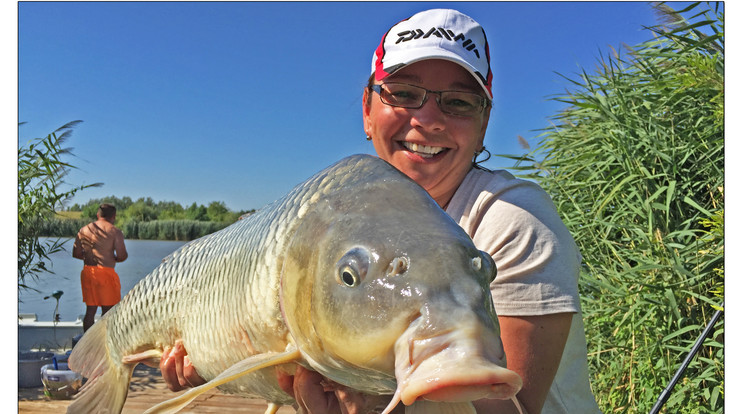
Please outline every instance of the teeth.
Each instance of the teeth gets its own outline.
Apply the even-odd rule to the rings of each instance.
[[[422,145],[417,144],[403,141],[402,144],[404,147],[413,152],[415,152],[425,157],[431,157],[439,153],[445,149],[442,147],[438,147]]]

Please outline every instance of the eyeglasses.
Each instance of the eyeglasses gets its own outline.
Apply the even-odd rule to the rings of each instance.
[[[488,103],[488,100],[479,94],[461,91],[434,91],[412,85],[401,83],[388,82],[388,83],[372,85],[370,88],[379,94],[382,103],[395,107],[410,108],[421,108],[426,101],[428,94],[437,94],[436,101],[441,111],[447,114],[464,117],[474,117],[481,113]]]

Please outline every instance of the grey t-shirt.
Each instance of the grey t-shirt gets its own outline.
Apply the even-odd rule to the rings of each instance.
[[[575,313],[559,367],[543,408],[542,414],[557,414],[596,413],[600,412],[590,388],[587,360],[587,349],[579,298],[578,284],[581,256],[571,235],[561,220],[548,194],[535,183],[516,178],[504,170],[490,172],[473,168],[468,174],[448,204],[446,211],[470,236],[478,248],[490,254],[496,263],[497,275],[491,286],[496,314],[507,316],[529,316],[559,313]]]

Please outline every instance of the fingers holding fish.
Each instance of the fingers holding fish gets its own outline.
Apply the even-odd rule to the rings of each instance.
[[[167,387],[172,391],[180,391],[186,388],[180,385],[177,372],[176,358],[173,352],[174,347],[166,347],[163,352],[163,356],[160,363],[160,368],[162,375]]]
[[[283,389],[297,400],[300,407],[307,414],[333,414],[337,413],[346,414],[366,414],[381,413],[392,397],[383,395],[373,395],[361,392],[334,382],[313,371],[298,366],[295,376],[278,374],[278,380]],[[403,413],[405,408],[401,405],[391,413]]]
[[[344,414],[377,414],[382,412],[389,403],[392,397],[389,395],[373,395],[360,392],[344,386],[340,386],[334,391]],[[403,405],[398,405],[394,410],[389,413],[393,414],[402,414],[405,409]]]
[[[185,349],[181,340],[177,340],[174,346],[165,348],[160,364],[162,375],[167,387],[172,391],[180,391],[187,388],[194,387],[204,384],[206,381],[198,375]]]
[[[323,413],[332,414],[348,414],[341,410],[338,399],[333,391],[326,391],[326,387],[323,385],[325,380],[323,376],[314,371],[298,367],[295,373],[293,381],[292,392],[296,400],[299,407],[298,412],[305,414],[319,414]]]

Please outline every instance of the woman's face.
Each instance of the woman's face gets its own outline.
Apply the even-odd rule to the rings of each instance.
[[[378,156],[387,161],[421,185],[442,206],[446,205],[470,169],[474,151],[481,149],[489,117],[490,106],[486,107],[481,114],[468,118],[445,114],[439,108],[436,101],[437,96],[430,94],[421,108],[415,109],[395,107],[382,103],[378,94],[366,88],[363,106],[364,130],[371,139]],[[411,64],[389,76],[381,82],[400,82],[418,86],[435,91],[453,90],[473,92],[484,95],[482,89],[470,73],[458,64],[446,60],[432,59]]]

